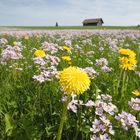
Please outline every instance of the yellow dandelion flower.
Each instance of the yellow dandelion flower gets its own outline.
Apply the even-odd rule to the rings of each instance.
[[[119,52],[122,56],[123,55],[130,57],[135,57],[136,56],[135,52],[129,49],[120,49]]]
[[[90,84],[90,79],[86,72],[85,72],[79,68],[77,67],[73,67],[69,66],[71,67],[66,68],[62,71],[59,74],[60,84],[61,86],[64,90],[66,92],[72,94],[70,93],[81,94],[89,88]]]
[[[36,32],[35,37],[38,38],[39,38],[39,36]]]
[[[24,39],[27,40],[29,39],[29,36],[25,36]]]
[[[72,62],[70,61],[67,63],[70,65],[72,65]]]
[[[38,57],[45,57],[46,54],[45,53],[43,50],[36,50],[34,53],[35,56]]]
[[[69,53],[71,53],[71,49],[69,47],[65,46],[63,46],[63,49],[67,51]]]
[[[140,96],[140,91],[136,90],[131,93],[137,96]]]
[[[13,45],[16,45],[18,43],[15,41],[14,40]]]
[[[61,58],[65,61],[71,61],[71,57],[69,56],[62,56]]]
[[[120,64],[120,68],[124,69],[125,70],[134,70],[136,66],[137,60],[136,62],[135,58],[121,57],[119,58]]]

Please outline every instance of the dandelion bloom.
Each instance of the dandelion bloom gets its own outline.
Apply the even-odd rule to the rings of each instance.
[[[134,70],[136,66],[137,60],[136,62],[135,58],[119,57],[121,58],[119,58],[120,64],[120,68],[121,68],[125,70]]]
[[[36,50],[34,53],[35,56],[38,57],[45,57],[46,55],[44,51],[42,50]]]
[[[124,69],[125,70],[134,70],[136,66],[137,61],[136,60],[136,55],[132,50],[128,49],[120,49],[119,52],[122,56],[123,54],[123,56],[119,58],[120,64],[120,68]]]
[[[69,56],[62,56],[61,58],[66,61],[71,61],[71,57]]]
[[[86,72],[85,72],[79,68],[77,67],[73,67],[69,66],[71,67],[66,68],[62,71],[59,74],[60,84],[64,90],[66,92],[72,94],[70,93],[81,94],[89,88],[90,84],[90,79]]]
[[[15,41],[14,40],[13,45],[16,45],[18,43]]]
[[[29,36],[25,36],[24,39],[27,40],[29,39]]]
[[[137,55],[134,53],[135,52],[129,49],[120,49],[119,52],[120,54],[126,56],[131,57],[135,57]]]
[[[71,51],[72,50],[68,47],[66,46],[63,46],[63,49],[67,51],[69,54]]]
[[[70,65],[72,65],[72,62],[70,61],[67,63]]]
[[[137,96],[140,96],[140,91],[136,90],[131,93]]]

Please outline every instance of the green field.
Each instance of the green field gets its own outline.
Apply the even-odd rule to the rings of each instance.
[[[5,32],[0,34],[0,140],[74,140],[140,140],[140,56],[140,34],[138,30],[128,30],[124,31],[110,30],[104,30],[96,32],[79,30],[73,31],[68,30],[64,31],[30,31],[30,29],[57,29],[54,27],[12,27],[12,29],[26,29],[23,35],[22,31]],[[75,27],[74,29],[91,29],[91,27],[84,28],[82,27]],[[72,29],[71,27],[61,27],[61,29]]]
[[[51,26],[2,26],[0,27],[5,27],[11,29],[15,28],[21,30],[19,29],[23,29],[28,30],[28,29],[33,30],[81,30],[94,29],[109,30],[116,30],[114,29],[121,30],[140,30],[140,26],[83,26],[85,27],[81,26],[57,26],[59,27]]]

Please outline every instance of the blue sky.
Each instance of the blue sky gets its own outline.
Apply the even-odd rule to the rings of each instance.
[[[87,18],[95,18],[102,17],[105,23],[104,25],[136,25],[140,24],[140,0],[0,0],[0,25],[17,25],[44,26],[54,26],[56,22],[57,21],[59,25],[82,25],[82,21]]]

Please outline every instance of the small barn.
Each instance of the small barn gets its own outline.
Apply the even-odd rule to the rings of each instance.
[[[98,18],[94,19],[86,19],[82,22],[83,24],[83,26],[102,26],[103,22],[104,23],[102,19],[103,18]]]

